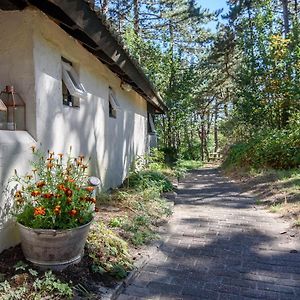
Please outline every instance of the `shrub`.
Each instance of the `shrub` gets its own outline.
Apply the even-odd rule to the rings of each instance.
[[[88,254],[93,261],[92,270],[101,274],[106,272],[117,278],[123,278],[127,276],[127,272],[132,269],[133,265],[129,254],[128,253],[128,247],[126,242],[118,236],[118,234],[107,228],[103,222],[99,221],[94,223],[88,235],[87,244],[87,250]]]
[[[137,190],[141,190],[146,189],[153,187],[157,187],[161,192],[167,192],[172,190],[173,188],[172,184],[168,178],[159,172],[151,170],[143,170],[143,171],[131,173],[126,180],[125,183],[128,187],[133,188]]]
[[[236,167],[257,168],[265,168],[284,169],[295,168],[300,165],[300,130],[292,127],[285,130],[270,130],[259,134],[255,137],[246,142],[235,144],[229,150],[228,155],[223,165],[226,168]]]

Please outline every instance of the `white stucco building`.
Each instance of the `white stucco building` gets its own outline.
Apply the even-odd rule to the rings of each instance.
[[[25,103],[25,118],[20,114],[16,114],[14,122],[17,130],[7,130],[13,128],[11,120],[6,119],[7,113],[0,107],[0,193],[16,168],[21,173],[27,172],[31,155],[30,146],[35,145],[58,152],[65,152],[72,146],[74,154],[82,154],[91,158],[90,173],[100,178],[103,189],[119,185],[125,177],[134,157],[145,153],[149,145],[149,138],[154,137],[148,132],[153,130],[150,114],[161,113],[165,110],[165,106],[143,73],[123,48],[119,41],[110,31],[86,0],[44,0],[40,1],[4,0],[0,2],[0,90],[4,90],[6,85],[13,86]],[[7,203],[5,197],[0,197],[0,251],[19,242],[12,223],[7,222],[5,207]]]

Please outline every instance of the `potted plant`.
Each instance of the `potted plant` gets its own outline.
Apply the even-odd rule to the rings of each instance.
[[[61,269],[75,262],[79,262],[83,254],[85,242],[94,213],[96,200],[92,195],[94,187],[87,185],[88,179],[86,172],[88,167],[84,160],[84,156],[80,156],[75,158],[71,157],[71,153],[65,158],[62,153],[56,154],[50,150],[46,155],[32,147],[34,158],[31,172],[24,176],[19,176],[16,171],[12,181],[17,182],[17,189],[14,194],[15,199],[14,214],[18,225],[21,241],[21,246],[26,259],[37,265],[47,267],[54,269]]]

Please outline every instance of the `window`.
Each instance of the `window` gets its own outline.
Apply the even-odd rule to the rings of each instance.
[[[118,117],[117,116],[117,112],[120,108],[120,106],[118,102],[114,93],[114,92],[110,86],[109,88],[109,117],[114,118]]]
[[[150,134],[154,134],[156,133],[155,129],[154,122],[152,114],[148,113],[148,133]]]
[[[87,94],[83,86],[80,82],[79,77],[76,72],[72,66],[72,63],[67,61],[66,59],[62,58],[62,86],[63,104],[68,106],[75,107],[79,107],[80,105],[80,98],[86,98]]]

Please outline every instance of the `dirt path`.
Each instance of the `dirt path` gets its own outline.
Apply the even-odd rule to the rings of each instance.
[[[141,271],[132,284],[125,289],[118,299],[217,299],[221,300],[232,299],[276,299],[281,300],[300,299],[300,241],[298,233],[293,231],[288,223],[269,213],[255,206],[255,199],[242,195],[238,187],[222,177],[217,169],[210,168],[192,172],[180,185],[174,214],[168,226],[165,241],[157,253]]]

